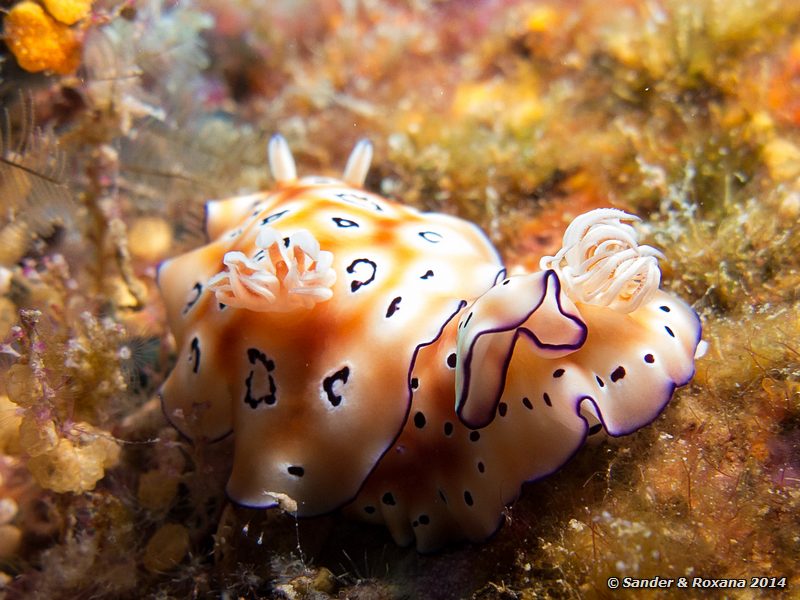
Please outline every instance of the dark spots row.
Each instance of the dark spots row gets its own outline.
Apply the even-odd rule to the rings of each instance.
[[[254,409],[263,404],[270,406],[277,402],[277,387],[274,375],[276,366],[274,361],[257,348],[248,348],[247,353],[247,359],[252,367],[245,380],[245,393],[244,402]],[[347,383],[350,377],[351,371],[349,366],[345,366],[322,380],[322,389],[328,402],[334,407],[339,406],[343,399],[340,388]]]
[[[522,404],[527,410],[532,411],[534,408],[532,401],[527,397],[522,397]],[[552,407],[552,401],[548,393],[544,392],[542,396],[543,400],[547,407]]]
[[[397,506],[397,499],[391,491],[386,491],[381,498],[381,502],[384,506],[391,507]],[[425,513],[421,513],[411,523],[413,527],[424,526],[431,524],[431,519],[429,515]],[[465,504],[470,507],[474,506],[475,502],[474,498],[470,490],[464,490],[463,495],[463,499]],[[372,504],[368,504],[363,507],[364,512],[368,515],[375,515],[378,509]],[[438,496],[442,503],[446,505],[448,504],[447,498],[443,491],[439,488]],[[478,462],[478,470],[482,473],[486,470],[482,462]]]
[[[430,524],[430,520],[429,516],[425,514],[421,514],[416,520],[412,521],[412,527],[417,527],[421,525],[426,525]]]

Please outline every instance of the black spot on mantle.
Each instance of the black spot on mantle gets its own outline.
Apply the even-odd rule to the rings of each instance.
[[[612,382],[616,382],[624,378],[626,374],[624,367],[620,365],[611,373],[610,378]]]
[[[332,219],[336,225],[340,228],[358,228],[360,227],[358,223],[349,219],[338,217],[333,217]]]
[[[367,278],[360,280],[355,279],[350,283],[351,292],[355,292],[362,287],[368,285],[374,281],[377,269],[376,263],[369,259],[365,258],[360,258],[355,260],[346,268],[346,272],[350,274],[354,273],[356,268],[361,264],[367,265],[371,270],[371,272]]]
[[[192,369],[193,373],[198,373],[201,353],[200,348],[199,341],[198,337],[194,336],[191,342],[190,349],[190,360],[194,362]]]
[[[328,400],[334,407],[339,406],[342,400],[342,396],[336,394],[333,390],[333,386],[337,381],[341,381],[342,384],[346,384],[350,374],[350,370],[348,366],[344,366],[339,370],[323,380],[323,389],[325,392]]]
[[[196,282],[191,290],[196,294],[191,298],[189,300],[181,313],[185,315],[196,303],[199,299],[201,295],[203,290],[203,286],[200,282]]]
[[[251,408],[256,409],[261,402],[267,405],[273,405],[276,401],[276,385],[272,373],[275,368],[274,361],[270,359],[257,348],[250,348],[247,350],[248,362],[255,367],[250,372],[246,380],[246,392],[244,400]],[[268,385],[266,393],[260,396],[254,396],[252,387],[256,369],[260,367],[266,370]]]
[[[386,314],[386,318],[392,317],[399,308],[400,303],[403,297],[398,296],[393,299],[390,304],[387,310]]]

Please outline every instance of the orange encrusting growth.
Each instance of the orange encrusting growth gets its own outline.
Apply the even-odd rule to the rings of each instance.
[[[45,12],[42,6],[32,1],[25,0],[13,6],[4,19],[4,40],[22,68],[30,72],[51,71],[62,75],[73,73],[78,67],[80,63],[81,44],[78,33],[65,24],[57,21]]]
[[[79,21],[87,17],[92,7],[92,0],[42,0],[47,11],[53,18],[61,23],[68,25],[73,25]]]

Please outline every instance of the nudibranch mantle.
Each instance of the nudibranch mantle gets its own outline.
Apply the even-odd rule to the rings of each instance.
[[[655,419],[677,388],[691,379],[700,332],[699,319],[687,304],[659,289],[658,250],[638,245],[630,214],[605,208],[579,217],[566,231],[563,250],[542,260],[541,272],[508,277],[496,250],[477,226],[452,216],[417,211],[362,189],[373,151],[369,142],[359,142],[349,159],[342,179],[298,177],[286,140],[276,135],[269,144],[269,162],[277,186],[271,191],[209,202],[206,209],[209,244],[162,263],[158,277],[178,351],[178,362],[160,391],[166,416],[188,438],[214,441],[234,432],[234,463],[226,491],[235,502],[254,507],[294,506],[298,516],[316,516],[341,508],[349,515],[387,526],[396,541],[428,552],[454,540],[484,540],[499,527],[504,506],[518,497],[521,483],[542,477],[561,467],[590,436],[604,430],[612,436],[627,434]]]

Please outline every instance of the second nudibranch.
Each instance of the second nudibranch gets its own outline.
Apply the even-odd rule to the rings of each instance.
[[[299,178],[286,141],[276,135],[269,144],[269,163],[276,182],[275,190],[207,204],[208,245],[165,262],[158,277],[179,352],[177,364],[161,390],[165,414],[189,438],[215,440],[234,432],[235,457],[227,492],[234,501],[249,506],[288,506],[300,516],[315,516],[341,508],[350,515],[387,526],[396,541],[428,552],[454,540],[482,541],[498,528],[504,507],[518,496],[521,484],[548,474],[562,466],[590,436],[604,430],[612,436],[627,434],[655,419],[676,389],[690,380],[701,326],[690,306],[659,288],[658,250],[638,244],[632,216],[616,209],[600,209],[579,217],[566,230],[563,250],[542,260],[538,273],[507,277],[498,253],[476,225],[448,215],[420,212],[362,189],[373,150],[367,141],[356,145],[341,180],[318,177]]]

